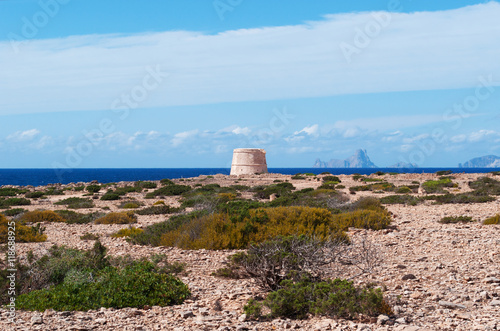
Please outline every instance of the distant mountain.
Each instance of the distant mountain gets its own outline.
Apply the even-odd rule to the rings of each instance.
[[[459,163],[458,167],[461,168],[500,168],[500,157],[493,155],[488,155],[486,156],[485,156],[474,158],[468,161],[463,164]]]
[[[333,159],[328,162],[321,161],[320,159],[317,159],[313,167],[316,168],[377,168],[376,164],[373,164],[367,154],[366,150],[362,149],[358,149],[354,155],[344,160]]]
[[[392,165],[387,168],[394,168],[407,169],[411,169],[418,168],[420,167],[416,164],[412,163],[399,162],[397,163]]]

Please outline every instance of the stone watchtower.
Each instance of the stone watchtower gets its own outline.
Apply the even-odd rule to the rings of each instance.
[[[266,154],[265,150],[261,149],[243,149],[235,149],[233,153],[233,157],[230,175],[247,175],[261,173],[268,173],[266,158]]]

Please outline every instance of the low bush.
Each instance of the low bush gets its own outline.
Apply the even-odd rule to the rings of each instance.
[[[487,177],[482,177],[473,182],[469,182],[469,186],[478,194],[485,195],[500,195],[500,181]]]
[[[302,180],[307,178],[300,173],[299,173],[294,175],[290,178],[293,180]]]
[[[493,225],[500,224],[500,214],[498,214],[494,216],[486,219],[487,220],[484,220],[483,224],[488,225]]]
[[[395,191],[395,193],[400,194],[404,194],[413,193],[413,190],[411,189],[407,186],[402,186],[398,187]]]
[[[0,196],[15,196],[19,194],[25,193],[27,191],[21,189],[4,187],[5,188],[0,188]]]
[[[475,222],[475,221],[472,217],[468,216],[449,216],[447,217],[443,217],[440,221],[439,219],[439,223],[446,224],[464,223]]]
[[[72,198],[67,198],[60,201],[54,203],[54,205],[64,205],[68,208],[73,209],[94,208],[94,204],[92,200],[87,198],[71,197]]]
[[[85,234],[81,236],[80,235],[80,239],[85,241],[92,240],[98,240],[99,238],[99,236],[94,234],[88,233]]]
[[[338,318],[355,318],[361,314],[375,317],[381,314],[385,314],[392,315],[390,307],[384,300],[381,290],[365,287],[357,287],[350,281],[338,279],[318,282],[305,277],[298,281],[285,280],[282,283],[283,288],[270,293],[262,302],[252,299],[244,306],[244,310],[249,318],[257,319],[262,317],[274,318],[287,318],[302,319],[307,318],[308,314],[323,316],[325,315]],[[270,312],[267,316],[262,316],[262,308],[266,307]]]
[[[438,180],[429,180],[423,183],[422,186],[426,193],[443,193],[447,192],[443,189],[447,187],[452,187],[455,185],[454,184],[450,178],[446,177],[445,177]]]
[[[322,178],[322,181],[325,182],[334,182],[341,183],[341,181],[339,177],[337,176],[326,176]]]
[[[172,180],[168,179],[165,178],[165,179],[160,180],[160,183],[164,186],[171,185],[175,185],[175,184]]]
[[[13,237],[13,234],[15,234],[15,242],[25,243],[32,242],[43,242],[47,240],[47,236],[43,233],[45,229],[38,224],[34,226],[27,226],[15,221],[9,221],[4,215],[0,214],[0,243],[7,243],[8,237]]]
[[[35,211],[30,211],[25,213],[20,217],[20,221],[24,223],[30,223],[51,222],[65,222],[65,219],[55,212],[50,210],[46,210],[40,211],[41,210],[37,210]]]
[[[137,235],[143,232],[143,230],[138,228],[133,227],[129,227],[129,228],[122,229],[111,235],[111,237],[118,238],[125,237],[129,237]]]
[[[107,191],[100,199],[100,200],[109,201],[119,200],[121,198],[120,194],[117,193],[112,191]]]
[[[55,212],[66,220],[66,223],[71,224],[85,224],[93,222],[97,219],[104,216],[105,214],[101,212],[85,213],[79,213],[74,211],[68,210],[56,210]]]
[[[135,187],[139,187],[143,189],[153,189],[157,188],[157,184],[153,182],[147,181],[136,181],[134,184]]]
[[[191,190],[191,186],[183,185],[171,184],[166,186],[165,186],[155,190],[155,191],[146,194],[146,199],[151,199],[160,196],[177,196],[187,192]]]
[[[352,179],[356,181],[362,180],[362,179],[366,177],[360,174],[356,173],[352,175]]]
[[[344,231],[351,227],[375,229],[381,229],[389,225],[391,220],[388,212],[377,210],[360,210],[332,215],[329,210],[320,208],[300,207],[277,207],[273,208],[251,209],[245,213],[233,215],[223,214],[212,214],[193,219],[184,223],[174,230],[164,233],[161,238],[161,244],[165,246],[175,246],[185,249],[243,249],[248,247],[249,243],[254,242],[259,243],[278,235],[284,236],[305,234],[324,239],[332,237],[348,241],[347,236]]]
[[[58,189],[54,187],[49,187],[44,191],[44,195],[52,196],[55,195],[64,195],[64,191],[62,189]]]
[[[135,200],[128,200],[123,202],[117,206],[120,208],[125,209],[136,209],[144,205],[142,202]]]
[[[31,201],[25,198],[9,198],[5,199],[0,199],[0,208],[8,208],[12,206],[17,206],[30,205],[31,203]]]
[[[446,176],[452,174],[452,171],[450,170],[446,170],[442,171],[437,171],[436,174],[438,176]]]
[[[466,192],[468,193],[452,194],[449,193],[444,195],[432,196],[426,197],[428,199],[434,200],[438,203],[445,204],[452,204],[485,203],[497,200],[493,197],[489,196],[477,195],[473,192]]]
[[[8,217],[16,216],[23,213],[27,212],[27,210],[22,208],[15,208],[13,209],[8,209],[2,212],[5,216],[10,216]]]
[[[395,187],[395,185],[391,183],[381,181],[376,183],[366,185],[349,187],[349,190],[351,193],[361,191],[382,191],[389,192],[394,191]]]
[[[45,193],[40,191],[34,191],[32,192],[27,192],[25,195],[26,198],[33,199],[37,199],[43,197]]]
[[[95,220],[95,224],[128,224],[135,223],[137,222],[137,218],[134,214],[133,212],[113,212]]]
[[[180,211],[180,208],[175,208],[168,205],[162,204],[164,205],[159,204],[161,205],[155,205],[141,209],[135,211],[136,214],[141,215],[159,215],[170,214],[175,213]]]
[[[285,182],[266,186],[258,186],[253,188],[252,191],[255,192],[255,197],[261,199],[269,199],[272,194],[279,196],[290,194],[295,188],[292,183]]]
[[[380,202],[383,204],[405,204],[414,206],[422,202],[420,198],[406,194],[407,195],[391,195],[380,198]]]
[[[102,307],[125,308],[125,307],[164,306],[180,304],[191,295],[187,286],[169,272],[167,267],[149,260],[135,260],[127,259],[127,263],[121,266],[113,266],[105,256],[106,250],[98,240],[90,251],[82,251],[61,247],[54,246],[50,249],[48,254],[27,266],[18,269],[18,296],[16,302],[16,307],[26,310],[34,310],[43,311],[47,309],[53,309],[59,311],[72,311],[76,310],[85,311]]]
[[[162,235],[178,228],[183,224],[189,222],[194,219],[201,217],[208,213],[205,211],[196,211],[186,214],[172,216],[169,220],[153,224],[144,228],[144,232],[131,236],[131,242],[136,244],[156,246],[161,246],[161,239]]]
[[[100,185],[92,184],[93,185],[88,185],[85,189],[90,193],[96,193],[100,191],[102,187]]]

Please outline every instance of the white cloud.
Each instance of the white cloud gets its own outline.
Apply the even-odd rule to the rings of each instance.
[[[191,138],[199,134],[199,130],[195,129],[197,130],[194,130],[186,131],[175,134],[173,140],[172,138],[171,142],[174,147],[177,147],[183,143],[190,138]]]
[[[459,143],[464,142],[467,138],[468,137],[464,134],[458,134],[460,135],[456,135],[450,138],[450,141],[453,143]]]
[[[141,86],[149,74],[145,67],[157,68],[168,74],[157,87],[148,91],[145,101],[135,102],[136,107],[152,107],[324,96],[346,94],[476,87],[478,76],[492,74],[497,82],[500,76],[500,44],[492,41],[500,39],[500,5],[497,1],[445,11],[408,13],[391,13],[391,23],[364,48],[347,63],[339,46],[343,43],[353,44],[357,29],[375,21],[370,13],[327,15],[324,20],[292,26],[269,27],[239,30],[210,35],[197,32],[176,31],[130,35],[92,35],[42,40],[34,40],[20,46],[22,56],[13,52],[10,42],[0,42],[0,70],[3,78],[0,82],[0,115],[36,112],[109,109],[115,100]]]
[[[251,130],[247,127],[243,128],[239,127],[237,127],[231,131],[233,133],[237,135],[243,135],[248,136],[251,132]]]
[[[29,141],[36,137],[36,136],[40,134],[40,131],[36,129],[32,129],[30,130],[22,131],[18,131],[6,137],[6,141],[7,140],[14,142],[18,142]]]
[[[294,135],[298,135],[302,133],[306,134],[310,136],[315,136],[315,137],[319,136],[319,125],[317,124],[313,124],[315,125],[308,126],[299,131],[294,132]]]
[[[468,141],[471,142],[477,142],[481,141],[487,137],[488,136],[494,135],[498,136],[499,134],[498,132],[491,130],[479,130],[479,131],[471,133],[468,138]]]

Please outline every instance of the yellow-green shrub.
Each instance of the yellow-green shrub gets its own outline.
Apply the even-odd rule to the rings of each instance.
[[[165,202],[162,200],[158,200],[160,201],[156,201],[153,205],[154,206],[161,205],[165,205]]]
[[[491,225],[500,224],[500,214],[498,214],[494,216],[487,219],[482,223],[486,225]]]
[[[122,229],[111,235],[111,237],[119,238],[122,237],[129,237],[133,235],[137,235],[143,232],[143,230],[139,228],[134,227],[130,227],[128,228]]]
[[[258,243],[279,236],[302,235],[314,236],[321,240],[332,238],[348,241],[347,235],[344,231],[351,227],[378,229],[386,227],[390,222],[390,216],[388,212],[383,210],[359,210],[333,215],[328,209],[305,207],[278,207],[274,208],[250,209],[247,214],[233,216],[223,213],[201,216],[185,222],[178,227],[163,234],[160,241],[161,245],[168,246],[175,246],[185,249],[240,249],[248,247],[249,243],[254,242]]]
[[[39,211],[41,210],[35,210],[37,211],[33,211],[27,212],[21,216],[20,221],[24,223],[31,222],[29,223],[48,222],[65,222],[65,219],[58,214],[53,211],[49,210]]]
[[[15,242],[41,242],[46,241],[47,237],[44,233],[43,235],[44,228],[41,228],[39,225],[34,227],[23,225],[15,221]],[[9,228],[12,224],[12,222],[9,226],[9,221],[4,215],[0,214],[0,243],[7,243],[9,235]]]
[[[95,221],[96,224],[127,224],[134,223],[137,221],[137,217],[135,216],[133,212],[112,212],[100,218]]]

